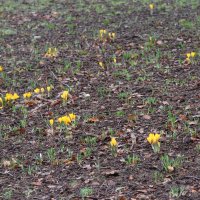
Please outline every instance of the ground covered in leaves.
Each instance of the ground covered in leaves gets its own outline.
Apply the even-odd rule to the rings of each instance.
[[[1,3],[0,12],[0,96],[2,100],[0,107],[0,199],[42,199],[46,200],[91,199],[147,200],[152,199],[163,200],[180,198],[184,200],[200,199],[200,96],[200,5],[199,0],[157,0],[153,1],[143,0],[49,0],[15,1],[8,0]],[[160,151],[155,154],[147,139],[149,133],[160,133]],[[56,119],[70,113],[76,114],[76,120],[63,128]],[[6,93],[16,94],[20,97],[7,102],[5,97]],[[63,91],[70,91],[67,100],[63,100],[61,96]],[[111,138],[115,138],[117,145],[112,148],[110,144]],[[27,98],[22,97],[25,92],[32,92],[32,96]],[[54,125],[50,125],[49,119],[54,119]],[[45,88],[38,93],[36,88]],[[52,88],[47,91],[48,86]]]

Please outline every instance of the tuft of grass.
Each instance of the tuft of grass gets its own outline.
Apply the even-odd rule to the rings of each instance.
[[[93,190],[94,189],[87,187],[83,187],[85,188],[81,188],[80,191],[80,195],[82,198],[83,199],[86,197],[90,196],[91,194],[92,196]]]
[[[172,186],[170,189],[169,196],[170,194],[170,197],[174,198],[178,198],[184,195],[185,189],[185,187],[183,186]]]

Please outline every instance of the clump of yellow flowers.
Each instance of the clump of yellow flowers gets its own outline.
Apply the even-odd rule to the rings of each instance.
[[[73,113],[68,114],[70,115],[66,115],[58,118],[58,122],[61,124],[68,125],[73,121],[76,119],[76,115]]]
[[[107,32],[105,29],[101,29],[100,31],[99,29],[99,33],[100,39],[102,39],[106,36]]]
[[[148,137],[147,136],[147,140],[151,145],[154,152],[154,153],[158,153],[160,150],[160,144],[159,140],[160,138],[160,134],[157,133],[153,134],[155,133],[150,133]]]
[[[57,57],[58,56],[58,52],[57,48],[48,48],[48,49],[45,55],[46,58]]]
[[[1,98],[0,96],[0,109],[2,109],[4,105],[4,103],[8,102],[6,103],[10,104],[11,100],[13,102],[18,99],[20,98],[18,94],[16,93],[11,94],[13,93],[7,93],[6,92],[5,97]]]
[[[109,38],[112,40],[114,40],[116,37],[116,33],[112,32],[113,33],[108,33]]]
[[[117,148],[118,144],[115,138],[113,137],[111,137],[110,145],[111,149],[111,152],[113,156],[116,156],[117,154]]]
[[[76,116],[74,113],[70,113],[69,115],[65,115],[58,118],[57,120],[59,124],[59,128],[61,133],[64,129],[65,132],[67,130],[67,126],[70,125],[74,120],[75,122]]]
[[[29,99],[32,95],[32,93],[30,92],[25,93],[23,95],[24,99]]]
[[[112,32],[106,32],[108,31],[104,29],[100,29],[102,30],[99,30],[99,34],[100,40],[106,41],[107,39],[114,40],[115,40],[116,36],[116,33]]]
[[[39,88],[35,88],[34,90],[34,93],[39,94],[39,93],[44,94],[45,90],[45,88],[43,87]],[[47,86],[46,89],[49,97],[50,92],[53,88],[52,84],[51,86]]]
[[[187,60],[190,64],[192,58],[193,60],[196,55],[196,52],[189,52],[191,53],[187,53],[186,56],[186,62]]]
[[[15,100],[19,98],[19,95],[17,93],[11,94],[13,93],[6,93],[5,97],[5,101],[9,101],[8,102],[12,100],[14,101]]]

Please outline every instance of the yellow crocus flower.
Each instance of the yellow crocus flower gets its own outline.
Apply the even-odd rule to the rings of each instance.
[[[37,94],[41,93],[40,92],[40,90],[41,89],[37,88],[33,91]]]
[[[151,132],[147,138],[147,141],[151,144],[158,144],[159,143],[160,135],[160,134],[155,133],[157,134],[152,133]]]
[[[191,53],[187,53],[186,55],[188,59],[189,58],[191,57]]]
[[[13,100],[15,100],[19,98],[19,95],[16,93],[14,93],[11,98]]]
[[[112,136],[110,143],[110,144],[112,147],[116,147],[118,145],[116,139],[113,137]]]
[[[10,101],[12,98],[12,94],[10,93],[6,93],[5,100],[6,101]]]
[[[192,52],[190,53],[191,57],[195,58],[194,57],[196,56],[196,52]]]
[[[104,66],[103,62],[99,62],[99,66],[103,68],[104,70]]]
[[[3,66],[0,66],[0,72],[4,71],[3,70]]]
[[[0,109],[4,108],[3,107],[3,100],[0,96],[0,102],[1,106],[0,104]]]
[[[53,87],[51,86],[47,86],[46,88],[49,93],[51,91]]]
[[[76,115],[74,113],[70,113],[69,116],[72,121],[76,119]]]
[[[153,4],[149,4],[149,7],[152,11],[154,8],[154,4],[152,3]]]
[[[62,95],[61,93],[61,97],[65,102],[68,98],[69,93],[66,89],[66,91],[63,91]]]
[[[62,119],[62,123],[63,121],[65,125],[67,125],[71,123],[71,121],[70,117],[66,116],[63,116]]]
[[[50,119],[49,122],[52,127],[54,123],[54,119]]]
[[[111,34],[113,39],[115,39],[116,35],[116,33],[113,33]]]
[[[58,120],[59,123],[62,123],[62,117],[59,117]]]
[[[40,89],[41,93],[44,93],[46,91],[44,90],[46,89],[42,88]]]

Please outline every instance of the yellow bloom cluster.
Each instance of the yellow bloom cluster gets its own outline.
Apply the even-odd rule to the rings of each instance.
[[[56,57],[58,55],[58,51],[57,48],[48,48],[47,53],[46,51],[45,57],[49,58],[54,57]]]
[[[159,144],[160,134],[155,133],[157,134],[152,133],[151,132],[147,138],[147,140],[150,144],[154,145],[155,144]]]
[[[106,31],[105,29],[101,29],[100,31],[99,29],[99,33],[100,39],[104,39],[108,38],[112,40],[114,40],[116,37],[116,33],[112,32],[111,33]]]
[[[37,88],[33,91],[37,94],[46,92],[45,91],[45,89],[43,88]]]
[[[62,124],[68,125],[69,124],[76,119],[76,115],[73,113],[68,114],[70,115],[66,115],[58,118],[58,121],[60,124],[64,123]]]
[[[13,93],[6,93],[5,97],[3,98],[0,97],[0,109],[2,109],[4,105],[4,99],[6,103],[7,102],[8,102],[17,100],[19,97],[20,96],[16,93],[12,94]]]
[[[0,109],[4,108],[3,107],[3,101],[4,103],[3,98],[5,101],[6,102],[10,102],[11,100],[13,101],[18,99],[19,98],[20,98],[18,94],[17,93],[11,94],[13,93],[6,93],[5,97],[1,98],[0,96]],[[43,88],[36,88],[35,90],[34,88],[34,93],[38,94],[39,93],[44,93],[45,91],[45,89]],[[26,92],[23,94],[23,98],[26,99],[30,99],[31,95],[32,97],[32,92]],[[51,85],[52,86],[47,86],[46,89],[48,93],[49,96],[49,92],[52,90],[53,86]]]
[[[15,100],[19,98],[19,95],[17,93],[11,94],[13,93],[6,93],[5,100],[6,101]]]
[[[99,30],[99,32],[100,38],[104,38],[102,37],[107,34],[107,31],[104,29],[103,29]]]
[[[41,87],[43,88],[35,88],[34,91],[36,94],[43,93],[45,92],[45,88]],[[46,89],[48,93],[52,90],[53,86],[47,86]]]
[[[32,93],[30,92],[25,93],[23,95],[24,99],[29,99],[32,95]]]
[[[109,38],[114,40],[116,38],[116,34],[114,32],[112,33],[108,33],[109,37]]]
[[[190,59],[195,57],[196,56],[196,52],[189,52],[191,53],[187,53],[186,56],[186,60],[190,62]]]

